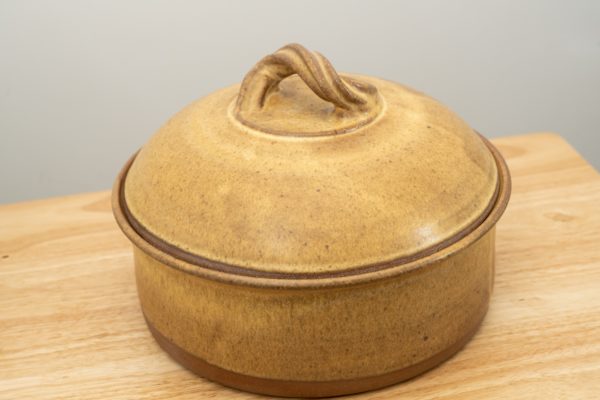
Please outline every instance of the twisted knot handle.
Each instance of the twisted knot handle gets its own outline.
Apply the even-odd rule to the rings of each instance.
[[[265,57],[256,64],[245,77],[241,85],[235,107],[235,112],[242,121],[244,116],[259,112],[265,107],[267,98],[277,87],[282,80],[296,73],[314,93],[322,99],[333,104],[338,110],[342,110],[347,113],[361,115],[367,113],[376,113],[379,108],[379,95],[374,85],[347,77],[340,77],[331,64],[324,56],[316,52],[312,52],[298,44],[290,44],[283,47],[274,53]]]

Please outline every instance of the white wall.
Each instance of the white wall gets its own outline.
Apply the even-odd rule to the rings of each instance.
[[[221,87],[238,82],[257,60],[288,42],[299,42],[326,55],[339,71],[357,72],[386,78],[410,85],[441,100],[489,137],[543,130],[559,131],[598,168],[600,162],[600,1],[305,1],[121,1],[113,0],[91,1],[71,0],[41,1],[3,0],[0,4],[0,203],[109,188],[121,165],[167,119],[186,104]]]

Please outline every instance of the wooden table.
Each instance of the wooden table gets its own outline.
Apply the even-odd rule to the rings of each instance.
[[[423,399],[600,399],[600,175],[558,135],[542,133],[493,140],[508,161],[514,179],[512,200],[497,229],[497,276],[490,311],[481,329],[463,351],[439,367],[411,381],[361,396],[372,398]],[[260,397],[226,388],[197,377],[180,367],[159,349],[147,330],[137,301],[130,246],[113,221],[107,191],[0,206],[0,399],[197,399],[207,397],[234,399]]]

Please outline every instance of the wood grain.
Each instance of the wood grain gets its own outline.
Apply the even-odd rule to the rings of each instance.
[[[477,399],[486,398],[535,399],[592,399],[600,396],[600,175],[557,135],[542,133],[493,140],[507,159],[513,175],[513,198],[497,230],[497,267],[496,284],[490,310],[480,330],[463,351],[439,367],[411,381],[378,391],[356,396],[380,399]],[[137,300],[130,245],[113,222],[109,204],[109,191],[0,206],[0,399],[197,399],[205,397],[240,399],[261,397],[228,389],[197,377],[180,367],[158,348],[145,325]]]

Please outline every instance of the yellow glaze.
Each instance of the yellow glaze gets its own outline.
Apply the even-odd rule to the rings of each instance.
[[[150,328],[160,345],[184,366],[201,375],[233,387],[267,394],[316,397],[353,393],[385,386],[414,376],[434,366],[458,351],[475,331],[486,312],[493,285],[494,267],[494,227],[507,205],[510,193],[510,177],[505,162],[494,147],[452,112],[432,98],[401,85],[368,76],[337,74],[325,57],[290,44],[260,61],[239,85],[222,89],[188,106],[166,123],[125,167],[114,185],[113,208],[118,223],[134,245],[137,285],[142,308]]]

